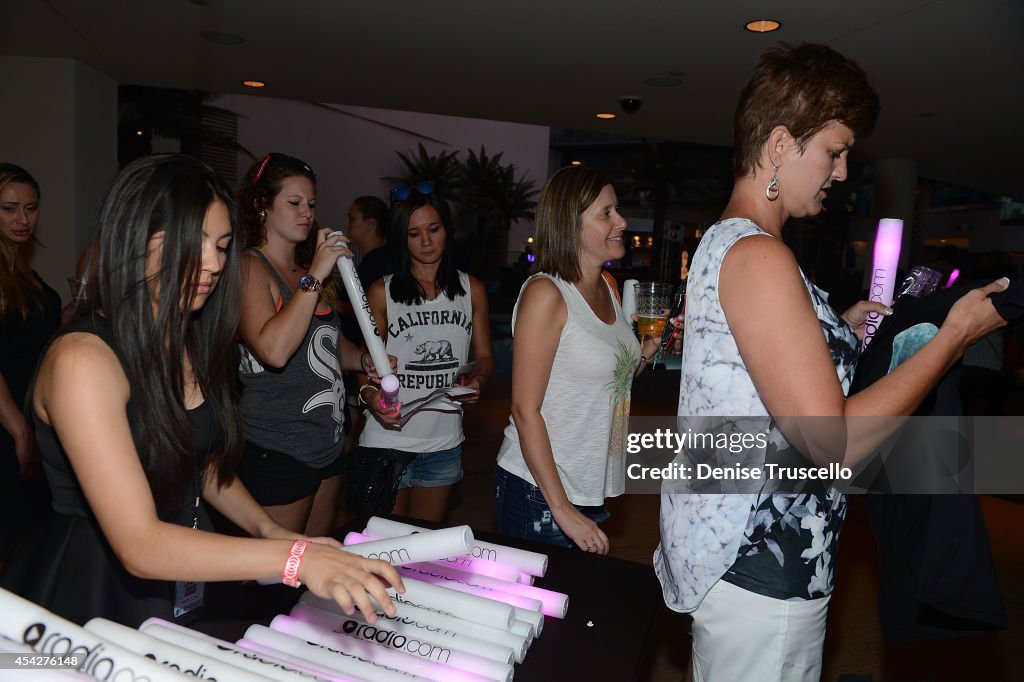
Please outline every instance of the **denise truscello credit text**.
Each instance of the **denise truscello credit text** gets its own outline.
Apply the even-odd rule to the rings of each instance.
[[[768,462],[761,467],[753,467],[736,464],[730,466],[712,465],[700,463],[692,466],[675,463],[662,467],[648,467],[634,462],[627,467],[627,476],[632,480],[812,480],[832,481],[852,479],[852,469],[833,463],[824,467],[802,466],[786,466]]]

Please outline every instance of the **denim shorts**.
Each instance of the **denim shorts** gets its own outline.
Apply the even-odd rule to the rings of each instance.
[[[414,460],[407,466],[398,486],[399,490],[415,487],[440,487],[452,485],[462,479],[463,475],[461,464],[461,445],[448,450],[417,454]]]
[[[500,467],[496,467],[496,510],[499,533],[510,537],[536,541],[568,548],[576,547],[575,543],[565,536],[556,523],[539,487],[535,486]],[[596,523],[600,523],[609,518],[610,514],[604,506],[586,506],[574,505],[577,510]]]

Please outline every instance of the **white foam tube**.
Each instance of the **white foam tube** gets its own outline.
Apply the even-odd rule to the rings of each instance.
[[[469,554],[472,558],[487,561],[492,561],[515,567],[521,571],[539,577],[544,577],[548,563],[548,557],[543,554],[497,544],[475,540]],[[374,516],[367,522],[366,533],[379,537],[392,537],[422,532],[427,529]]]
[[[884,218],[879,221],[876,233],[868,299],[888,306],[892,305],[900,252],[902,244],[903,220]],[[878,313],[872,312],[867,315],[863,345],[867,349],[884,317]]]
[[[469,578],[452,576],[450,570],[430,564],[414,564],[406,566],[399,566],[395,568],[403,577],[407,576],[460,592],[471,594],[507,604],[527,610],[540,611],[543,604],[538,600],[512,593],[508,591],[482,585],[475,580],[476,576],[469,574]],[[512,586],[517,584],[506,584]]]
[[[516,662],[522,662],[528,648],[528,641],[523,637],[503,628],[494,627],[464,619],[451,613],[443,607],[428,606],[403,600],[409,594],[397,596],[393,602],[397,617],[410,620],[419,625],[436,627],[442,633],[458,633],[458,637],[470,637],[507,647]],[[336,602],[317,597],[306,591],[300,598],[299,602],[344,616]],[[460,597],[467,595],[455,594]]]
[[[487,678],[417,654],[420,642],[399,636],[381,641],[332,632],[284,615],[279,615],[272,620],[270,628],[329,648],[360,656],[380,664],[417,675],[445,682],[488,682]],[[253,625],[246,633],[246,638],[257,641],[253,635],[261,626]],[[413,652],[407,647],[413,647]]]
[[[636,300],[635,285],[640,282],[635,279],[624,280],[621,300],[621,304],[625,319],[629,322],[631,315],[636,313]]]
[[[420,624],[408,618],[397,616],[392,617],[378,613],[378,625],[408,635],[445,643],[449,647],[474,654],[504,664],[511,664],[514,659],[514,652],[508,647],[477,639],[432,626]],[[362,623],[368,622],[358,609],[351,617],[336,612],[320,609],[310,604],[298,603],[289,611],[291,616],[333,631],[339,631],[347,620],[354,619]]]
[[[427,630],[403,623],[399,619],[380,618],[373,624],[368,623],[364,616],[358,610],[351,616],[340,616],[305,605],[300,604],[293,608],[288,617],[331,632],[369,641],[393,643],[398,641],[417,642],[416,646],[405,644],[398,646],[391,644],[393,648],[417,657],[442,663],[483,676],[496,682],[511,682],[512,668],[509,661],[497,661],[491,656],[481,656],[460,642]]]
[[[514,619],[514,612],[511,605],[476,595],[455,591],[411,577],[403,578],[405,593],[400,595],[394,588],[387,588],[389,596],[396,601],[407,602],[452,614],[469,621],[480,623],[508,631]]]
[[[383,560],[393,565],[401,565],[429,561],[449,556],[467,553],[473,542],[473,533],[469,526],[464,525],[440,530],[428,531],[414,535],[409,535],[356,544],[346,544],[345,551],[368,558]]]
[[[184,674],[201,679],[214,678],[220,682],[268,682],[272,679],[221,661],[213,660],[197,654],[194,650],[165,642],[134,629],[106,619],[93,618],[84,625],[85,629],[118,644],[135,653],[147,657]]]
[[[316,665],[310,660],[301,659],[265,645],[258,644],[244,638],[236,641],[235,646],[240,649],[250,651],[259,656],[264,660],[273,661],[288,667],[299,669],[307,669],[320,678],[334,682],[379,682],[371,678],[355,676],[349,673],[345,673],[320,665]],[[403,674],[398,678],[393,680],[388,678],[387,682],[407,682],[424,680],[425,678]]]
[[[527,622],[519,620],[514,620],[511,631],[522,636],[528,640],[531,644],[536,635],[535,628]]]
[[[380,337],[374,317],[362,284],[357,275],[354,264],[350,258],[342,256],[337,259],[336,264],[347,292],[369,353],[374,363],[376,371],[381,380],[381,389],[385,399],[392,402],[397,401],[399,390],[399,380],[393,375],[383,341]],[[329,234],[328,238],[337,235],[343,235],[343,232],[336,231]]]
[[[100,679],[132,679],[136,676],[149,677],[153,682],[178,681],[193,679],[130,651],[53,613],[38,605],[6,590],[0,589],[0,636],[28,646],[38,654],[80,657],[77,670],[86,675]]]
[[[521,572],[519,580],[517,582],[530,585],[534,584],[534,576],[526,573]]]
[[[310,678],[330,681],[332,677],[316,673],[312,666],[306,667],[284,663],[241,648],[234,644],[208,636],[202,633],[156,618],[150,618],[141,625],[139,629],[146,634],[166,642],[191,649],[202,655],[272,679],[278,682],[309,682]]]
[[[541,611],[546,615],[552,616],[560,619],[564,619],[568,606],[568,595],[534,586],[498,580],[484,575],[474,574],[451,567],[430,563],[425,566],[421,565],[410,565],[406,568],[430,568],[431,571],[468,584],[486,587],[529,599],[536,600],[541,603]]]
[[[465,554],[438,559],[432,563],[447,566],[468,572],[488,576],[496,579],[514,583],[523,582],[523,575],[529,578],[528,584],[532,584],[532,576],[527,576],[514,567],[494,562],[475,560]],[[381,540],[382,538],[365,533],[349,532],[343,540],[343,544],[347,546]]]

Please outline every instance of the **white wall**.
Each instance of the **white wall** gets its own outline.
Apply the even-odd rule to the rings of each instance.
[[[447,151],[459,151],[462,159],[468,147],[479,153],[481,143],[490,156],[503,151],[502,163],[511,163],[536,181],[538,190],[547,178],[549,145],[548,127],[476,119],[342,105],[323,105],[255,96],[223,95],[208,102],[239,114],[238,141],[259,157],[269,151],[281,152],[301,158],[312,166],[318,177],[318,221],[325,226],[344,226],[349,205],[356,196],[372,193],[385,199],[394,183],[381,178],[400,174],[400,167],[396,152],[415,151],[420,141],[432,155]],[[533,227],[528,223],[513,225],[509,241],[510,250],[518,251]],[[239,159],[239,179],[253,161],[241,153]]]
[[[0,126],[0,160],[20,164],[33,175],[41,185],[42,195],[38,237],[44,246],[36,250],[33,266],[67,302],[69,292],[65,278],[73,275],[78,256],[90,238],[103,197],[117,169],[117,85],[112,78],[74,60],[27,57],[0,57],[0,101],[6,102]]]

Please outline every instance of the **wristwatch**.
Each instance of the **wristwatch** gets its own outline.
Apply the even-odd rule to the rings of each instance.
[[[321,282],[316,277],[310,274],[305,274],[299,281],[299,289],[304,292],[318,292],[322,289]]]

